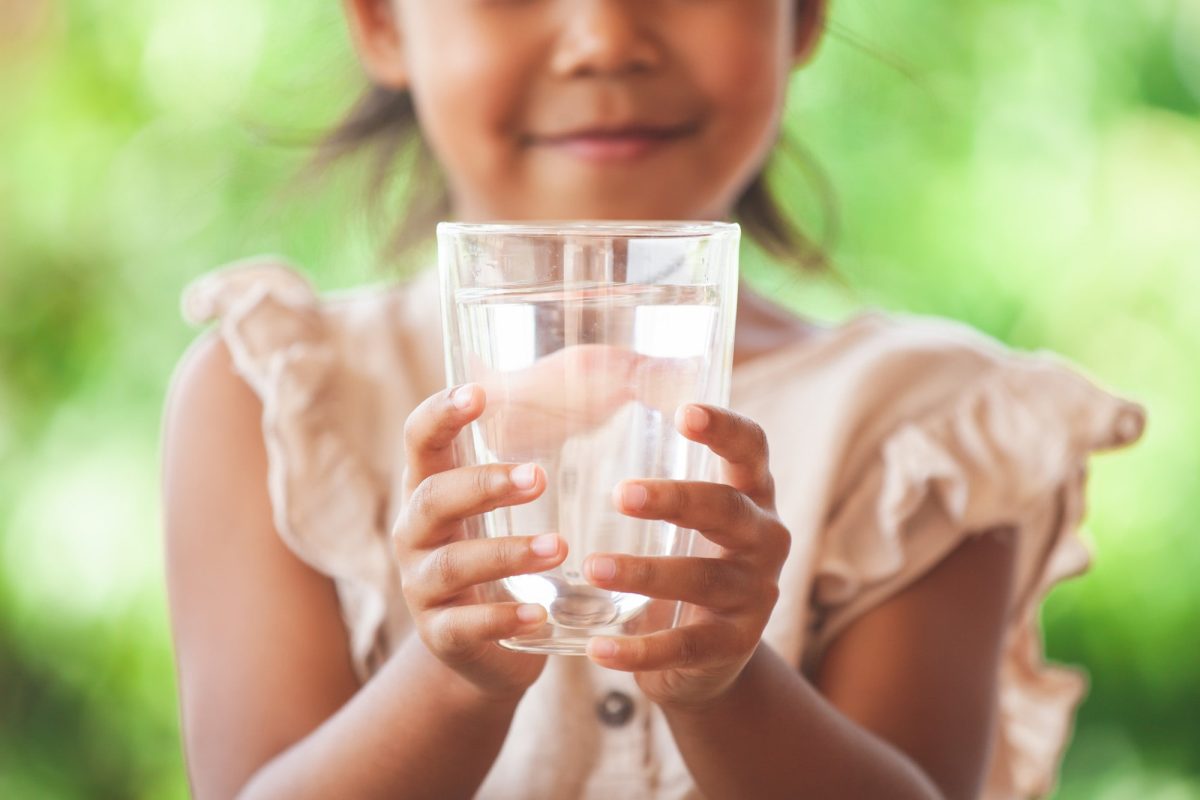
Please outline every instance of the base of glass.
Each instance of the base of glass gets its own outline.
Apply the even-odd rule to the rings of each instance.
[[[647,603],[639,606],[628,616],[611,619],[611,614],[605,615],[608,619],[598,619],[588,624],[579,624],[559,618],[552,612],[544,624],[519,636],[499,640],[498,644],[508,650],[540,654],[586,656],[587,644],[594,637],[637,637],[677,627],[687,621],[683,612],[685,604],[675,601],[652,599]]]
[[[498,640],[498,645],[512,651],[540,654],[576,656],[586,656],[587,643],[590,637],[564,637],[562,638],[513,639]]]
[[[593,636],[618,636],[627,635],[631,632],[622,624],[571,627],[567,625],[561,625],[551,621],[537,629],[521,636],[499,640],[498,644],[507,649],[520,652],[561,655],[586,656],[587,643]]]

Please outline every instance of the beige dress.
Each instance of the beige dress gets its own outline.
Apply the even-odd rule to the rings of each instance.
[[[779,512],[794,539],[764,640],[797,669],[805,669],[844,626],[919,577],[970,533],[1007,523],[1019,528],[1018,587],[1005,646],[994,744],[985,797],[1028,797],[1050,792],[1085,684],[1083,674],[1044,663],[1036,609],[1050,586],[1087,568],[1090,554],[1076,532],[1084,512],[1085,469],[1090,452],[1127,445],[1139,437],[1145,419],[1141,407],[1108,394],[1053,355],[1016,353],[966,326],[943,320],[869,312],[802,342],[749,361],[734,370],[731,407],[761,423],[768,436]],[[195,324],[216,319],[239,372],[261,398],[271,500],[278,533],[296,555],[336,583],[354,663],[362,676],[369,676],[412,629],[387,542],[388,523],[397,510],[404,420],[417,403],[445,385],[436,273],[430,269],[405,285],[376,285],[319,297],[300,273],[278,258],[245,260],[201,277],[184,293],[184,315]],[[484,799],[699,798],[660,710],[640,693],[632,675],[599,668],[583,658],[554,657],[520,703],[503,749],[477,796]]]

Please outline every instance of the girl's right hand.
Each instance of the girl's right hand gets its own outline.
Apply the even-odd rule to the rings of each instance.
[[[567,553],[566,543],[556,534],[467,539],[462,520],[495,508],[531,502],[545,490],[546,476],[538,465],[496,464],[455,468],[452,444],[460,429],[481,415],[486,402],[482,388],[471,383],[430,396],[411,413],[405,423],[406,462],[403,479],[404,502],[391,534],[399,564],[403,594],[420,637],[430,652],[487,698],[516,699],[537,679],[545,665],[546,656],[509,651],[497,645],[496,640],[533,631],[546,622],[546,611],[537,604],[483,602],[482,584],[510,576],[541,572],[563,563]]]

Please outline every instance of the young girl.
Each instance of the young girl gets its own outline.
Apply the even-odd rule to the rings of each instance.
[[[1043,664],[1035,614],[1051,584],[1086,567],[1087,554],[1077,536],[1088,454],[1136,440],[1144,423],[1141,408],[1105,393],[1052,356],[1019,354],[953,322],[869,313],[827,330],[801,321],[743,285],[738,303],[732,410],[692,405],[679,409],[677,430],[722,457],[723,483],[624,480],[612,499],[622,513],[703,529],[720,554],[676,559],[592,555],[585,573],[595,585],[695,604],[704,622],[647,637],[591,640],[587,659],[508,652],[494,642],[544,623],[541,607],[479,602],[475,586],[562,563],[567,545],[554,534],[468,541],[455,534],[463,517],[537,498],[548,478],[538,465],[454,466],[449,443],[489,402],[478,385],[444,390],[436,277],[428,268],[409,283],[322,298],[286,263],[261,258],[208,274],[187,291],[184,311],[193,321],[220,320],[219,330],[188,351],[174,380],[165,425],[165,495],[169,584],[189,771],[196,796],[478,798],[1010,798],[1048,793],[1085,683],[1079,674]],[[721,219],[735,215],[774,246],[785,240],[759,176],[777,134],[789,72],[813,52],[824,15],[822,0],[345,0],[351,31],[374,90],[348,137],[416,119],[445,176],[454,219]]]

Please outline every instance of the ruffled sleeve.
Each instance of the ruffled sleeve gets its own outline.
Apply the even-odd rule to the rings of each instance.
[[[1003,655],[997,726],[986,798],[1014,798],[1044,795],[1053,788],[1061,753],[1070,736],[1074,710],[1086,689],[1086,677],[1077,671],[1044,663],[1037,611],[1041,601],[1055,583],[1086,570],[1091,555],[1077,532],[1085,511],[1084,490],[1089,453],[1128,445],[1140,436],[1145,420],[1141,407],[1106,393],[1053,355],[1009,355],[972,378],[936,408],[887,432],[862,476],[836,506],[817,553],[813,577],[815,623],[812,653],[819,654],[849,623],[923,575],[969,535],[1001,526],[1014,526],[1018,533],[1015,603]]]
[[[386,483],[371,470],[355,437],[346,427],[354,402],[338,331],[306,277],[286,262],[273,256],[240,261],[201,277],[184,290],[182,315],[194,325],[219,320],[218,332],[230,351],[234,367],[263,402],[262,426],[268,461],[268,488],[278,535],[301,560],[334,580],[348,632],[352,658],[360,677],[367,677],[382,655],[381,631],[389,605],[403,608],[384,530]]]

